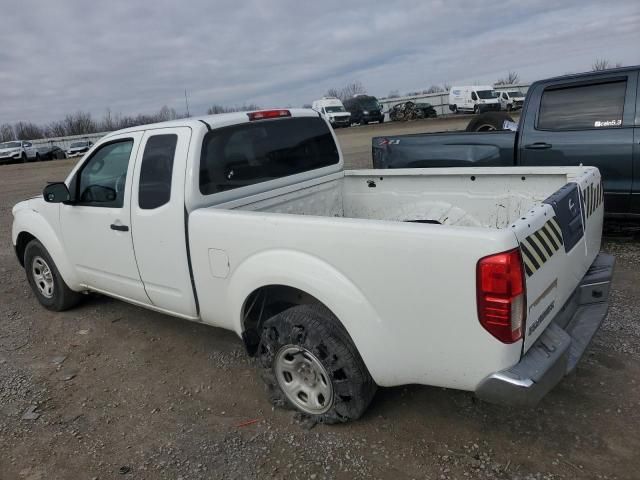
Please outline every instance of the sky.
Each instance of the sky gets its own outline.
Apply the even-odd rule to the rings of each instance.
[[[166,105],[184,114],[187,89],[191,115],[203,115],[211,104],[234,106],[252,102],[263,107],[301,106],[321,97],[331,87],[339,88],[352,81],[360,81],[371,95],[385,96],[392,91],[409,92],[428,88],[431,84],[466,84],[491,83],[513,70],[526,82],[557,75],[589,70],[596,57],[628,65],[640,64],[640,0],[566,0],[514,1],[400,0],[370,1],[326,0],[310,2],[295,0],[126,0],[58,0],[54,1],[0,0],[2,15],[0,34],[0,122],[31,121],[42,125],[76,111],[88,111],[99,120],[109,108],[113,114],[151,113]]]

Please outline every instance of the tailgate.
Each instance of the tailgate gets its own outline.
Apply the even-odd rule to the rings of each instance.
[[[578,285],[599,252],[602,232],[603,212],[603,194],[600,174],[596,168],[586,168],[570,179],[567,184],[528,212],[511,226],[519,242],[525,271],[527,301],[526,322],[524,333],[524,351],[525,353],[560,311]]]

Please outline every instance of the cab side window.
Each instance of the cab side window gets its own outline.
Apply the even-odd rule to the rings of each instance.
[[[124,192],[129,161],[133,144],[133,139],[125,139],[106,144],[99,148],[84,165],[78,175],[77,186],[77,203],[81,205],[114,208],[122,208],[124,201]]]
[[[163,134],[149,137],[146,144],[142,160],[141,166],[139,186],[139,205],[141,209],[154,209],[166,204],[170,201],[173,167],[176,148],[178,138],[176,134]]]

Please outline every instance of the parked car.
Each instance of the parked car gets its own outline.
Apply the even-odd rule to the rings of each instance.
[[[159,312],[235,331],[257,362],[275,405],[289,405],[320,422],[342,422],[360,417],[379,386],[422,384],[473,391],[487,401],[514,404],[534,404],[573,369],[606,315],[613,258],[600,252],[603,214],[599,171],[591,167],[343,171],[343,158],[333,129],[312,110],[270,110],[190,118],[122,130],[106,135],[72,170],[65,182],[47,185],[42,196],[19,203],[13,209],[12,241],[35,297],[46,308],[58,311],[74,307],[85,292],[94,291]]]
[[[436,118],[437,114],[434,108],[428,103],[415,103],[411,101],[407,101],[394,105],[389,111],[389,117],[391,121],[404,121],[427,118]]]
[[[25,163],[29,161],[38,161],[40,158],[38,151],[29,141],[17,140],[8,142],[0,143],[0,164],[16,163],[19,162]]]
[[[345,110],[343,103],[338,98],[332,97],[323,97],[322,99],[314,101],[312,105],[312,109],[321,114],[326,119],[327,119],[334,128],[350,126],[351,114]]]
[[[47,145],[38,148],[38,152],[41,159],[45,160],[64,159],[66,158],[66,154],[63,149],[56,145]]]
[[[376,97],[367,95],[357,95],[344,101],[344,108],[351,113],[351,122],[363,125],[373,122],[384,123],[384,115],[381,107]]]
[[[528,91],[516,131],[434,133],[378,137],[373,139],[373,164],[375,168],[406,168],[478,166],[540,166],[551,167],[586,164],[598,167],[603,177],[605,208],[608,216],[629,218],[640,215],[640,151],[637,144],[640,137],[640,99],[637,93],[640,65],[603,71],[564,76],[534,82]],[[476,117],[469,123],[469,129],[502,130],[505,120],[511,120],[505,112],[490,112]],[[585,191],[582,196],[589,198],[590,193]]]
[[[83,155],[94,145],[91,141],[84,140],[86,141],[79,141],[71,143],[69,148],[66,153],[67,157],[72,157],[76,156]]]
[[[483,86],[452,86],[449,92],[449,108],[453,113],[464,112],[480,113],[490,111],[496,111],[500,110],[500,104],[493,86],[487,85]]]
[[[497,92],[499,103],[500,101],[501,109],[504,110],[509,111],[521,109],[523,105],[525,96],[521,91],[517,90],[511,90],[509,91],[505,91]]]

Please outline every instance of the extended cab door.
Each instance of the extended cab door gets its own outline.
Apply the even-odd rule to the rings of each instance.
[[[197,312],[189,267],[188,248],[186,240],[186,223],[184,195],[184,188],[191,131],[188,127],[148,129],[142,140],[133,176],[134,184],[131,206],[133,241],[139,272],[147,293],[154,306],[177,315],[193,319],[197,316]]]
[[[632,161],[633,139],[633,128],[635,113],[635,95],[637,80],[637,72],[613,72],[608,75],[594,74],[592,78],[569,79],[540,83],[531,92],[524,117],[519,146],[519,165],[552,166],[582,165],[598,167],[603,177],[605,197],[605,208],[608,213],[629,213],[633,174]]]
[[[76,268],[82,283],[87,287],[126,299],[145,304],[150,303],[139,275],[134,254],[131,230],[130,205],[134,158],[142,136],[141,131],[114,136],[92,152],[76,172],[69,186],[73,200],[72,204],[61,204],[60,218],[65,249]]]

